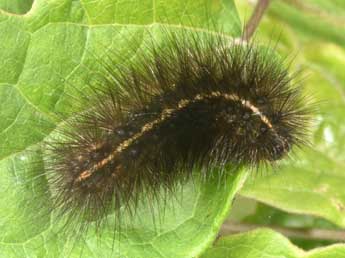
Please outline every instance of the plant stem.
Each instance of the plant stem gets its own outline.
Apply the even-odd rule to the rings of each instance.
[[[258,0],[252,15],[250,19],[246,25],[244,29],[244,32],[242,36],[242,40],[247,41],[251,38],[259,24],[262,18],[270,3],[270,0]]]
[[[241,233],[264,227],[271,229],[280,233],[284,235],[289,238],[295,238],[313,240],[326,240],[340,242],[345,242],[345,230],[337,230],[315,229],[302,229],[281,227],[277,226],[251,224],[239,223],[241,224],[233,223],[227,223],[222,226],[220,233],[221,236],[238,233]]]

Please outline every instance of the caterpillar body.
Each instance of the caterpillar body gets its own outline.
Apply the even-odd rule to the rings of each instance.
[[[177,185],[185,182],[192,177],[192,171],[198,170],[206,181],[214,166],[223,174],[227,165],[236,168],[243,166],[256,168],[263,164],[270,164],[288,155],[293,146],[301,146],[305,144],[310,112],[300,87],[292,84],[292,78],[283,62],[270,51],[264,50],[252,44],[232,43],[222,36],[208,35],[197,33],[179,35],[171,32],[165,39],[163,46],[152,42],[145,53],[138,53],[138,60],[125,67],[106,66],[108,73],[102,81],[102,87],[94,87],[95,96],[89,98],[88,106],[85,111],[72,117],[66,124],[59,129],[59,137],[47,143],[46,168],[51,175],[50,184],[53,189],[54,207],[66,213],[73,219],[100,220],[111,211],[117,211],[122,207],[134,210],[141,196],[145,197],[145,193],[158,198],[160,190],[173,191]]]

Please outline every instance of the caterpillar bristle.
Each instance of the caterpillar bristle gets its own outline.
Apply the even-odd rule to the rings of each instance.
[[[211,175],[212,167],[224,172],[226,166],[235,169],[244,166],[255,168],[272,163],[287,156],[294,146],[300,147],[306,144],[311,111],[299,86],[292,83],[292,79],[283,61],[270,50],[259,47],[254,43],[229,42],[229,38],[197,32],[189,33],[165,32],[163,43],[152,42],[145,47],[145,51],[137,53],[136,60],[124,67],[114,66],[114,62],[104,63],[106,73],[97,87],[92,87],[94,96],[88,97],[89,102],[84,111],[68,119],[59,129],[56,137],[46,142],[45,165],[53,192],[54,208],[73,221],[93,220],[101,222],[106,215],[114,210],[120,216],[122,206],[133,214],[138,201],[143,198],[158,199],[163,192],[173,192],[177,185],[183,184],[192,178],[192,171],[198,170],[205,181]]]

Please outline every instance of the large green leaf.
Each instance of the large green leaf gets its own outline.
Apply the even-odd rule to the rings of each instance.
[[[270,257],[279,258],[341,258],[345,257],[345,245],[334,245],[324,248],[316,249],[312,251],[306,252],[291,244],[288,239],[287,239],[278,233],[267,229],[258,229],[253,231],[236,235],[224,237],[218,240],[214,247],[207,250],[200,258],[237,258],[241,257],[260,258],[272,258]]]
[[[221,25],[222,29],[231,36],[238,36],[241,28],[237,13],[232,1],[149,1],[83,0],[79,1],[67,0],[36,0],[30,12],[24,15],[13,15],[6,12],[0,12],[0,32],[2,36],[0,52],[0,167],[1,171],[0,178],[0,257],[112,257],[118,254],[121,257],[192,257],[198,255],[212,242],[229,210],[232,199],[246,176],[246,171],[240,171],[236,174],[228,175],[224,187],[220,187],[216,177],[206,183],[201,183],[197,180],[183,187],[183,192],[168,200],[166,205],[162,205],[152,208],[142,207],[138,210],[139,218],[134,219],[123,217],[121,223],[121,237],[113,241],[114,229],[109,218],[110,227],[104,228],[101,237],[91,230],[78,238],[66,236],[45,211],[50,207],[49,186],[45,177],[41,174],[44,169],[44,164],[38,148],[43,139],[49,136],[58,125],[62,122],[57,113],[74,110],[76,93],[76,88],[85,87],[85,75],[91,67],[97,69],[96,59],[114,51],[123,58],[118,60],[135,58],[134,50],[140,50],[146,40],[156,33],[157,28],[200,30],[207,30]]]

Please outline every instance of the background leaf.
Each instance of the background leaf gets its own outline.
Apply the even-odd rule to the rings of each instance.
[[[230,233],[237,233],[250,230],[250,229],[260,227],[266,227],[286,235],[292,243],[306,250],[338,243],[341,235],[345,236],[344,232],[340,231],[337,225],[335,225],[325,219],[305,214],[296,214],[284,211],[264,204],[255,200],[242,197],[237,197],[232,207],[230,216],[223,226],[220,232],[221,235],[227,235]]]
[[[279,258],[338,258],[345,257],[345,245],[335,245],[324,248],[314,250],[309,252],[305,252],[297,247],[291,244],[288,239],[287,239],[278,233],[267,229],[258,229],[253,231],[236,235],[224,237],[218,240],[214,247],[207,250],[200,258],[236,258],[240,257],[261,258],[272,258],[270,257]]]

